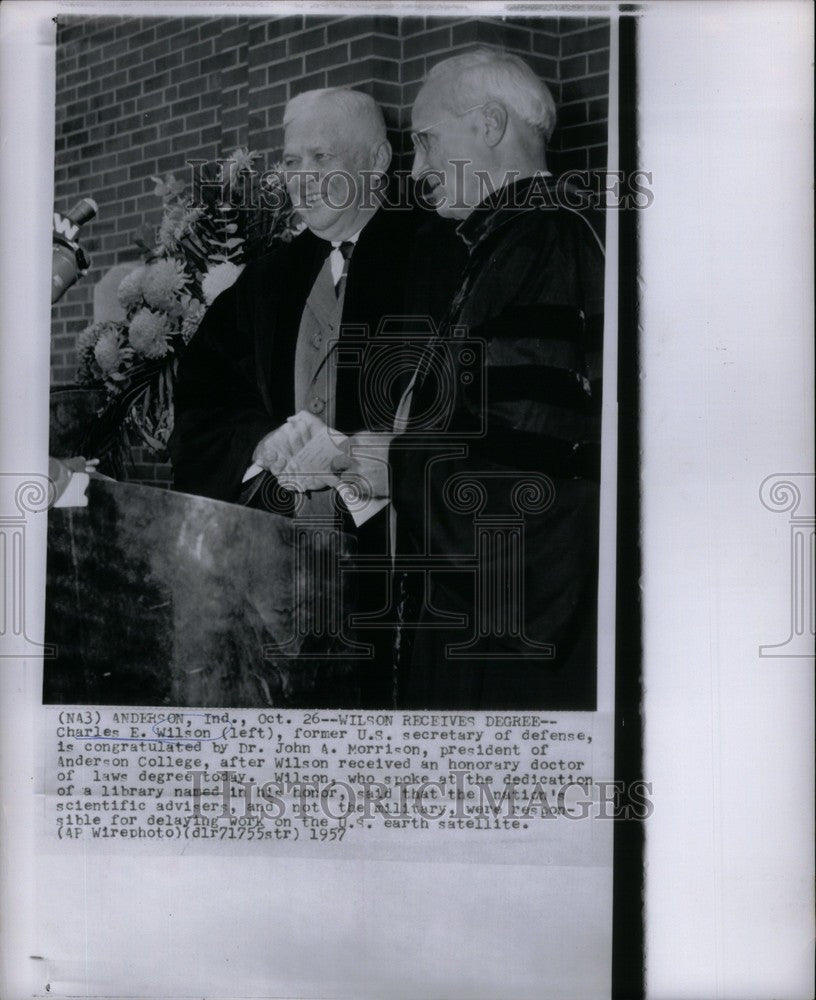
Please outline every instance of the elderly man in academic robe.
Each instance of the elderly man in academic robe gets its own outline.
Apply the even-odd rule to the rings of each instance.
[[[290,242],[247,266],[235,284],[213,302],[182,361],[175,399],[175,427],[170,443],[175,489],[288,514],[309,520],[325,519],[355,536],[361,555],[387,556],[390,515],[382,509],[362,525],[355,525],[331,483],[332,467],[297,467],[297,455],[319,428],[330,428],[351,436],[367,431],[389,429],[395,381],[384,386],[374,407],[365,383],[365,347],[391,317],[401,316],[418,301],[420,312],[432,315],[452,287],[456,260],[441,268],[432,287],[427,280],[427,256],[417,252],[418,224],[428,222],[402,205],[390,207],[383,192],[391,155],[382,113],[370,96],[354,90],[335,88],[306,92],[290,100],[284,112],[284,164],[288,189],[305,229]],[[375,656],[361,671],[362,703],[386,706],[394,699],[391,671],[392,634],[387,627],[371,629],[363,638],[375,647]],[[387,571],[357,572],[358,608],[374,614],[388,598]]]
[[[414,639],[400,676],[398,705],[417,707],[591,709],[595,706],[596,617],[599,527],[600,385],[604,258],[599,225],[576,191],[557,183],[547,170],[547,146],[555,124],[555,106],[547,87],[519,57],[485,47],[439,62],[428,75],[413,105],[414,178],[425,185],[426,197],[440,215],[455,219],[469,258],[439,338],[430,345],[403,400],[401,422],[408,432],[390,448],[399,546],[406,567],[406,640]]]

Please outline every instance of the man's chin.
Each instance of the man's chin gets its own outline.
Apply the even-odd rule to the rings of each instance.
[[[442,218],[459,219],[463,218],[462,206],[452,205],[451,201],[442,187],[437,187],[424,193],[422,200],[427,208],[433,210]]]
[[[463,206],[455,207],[450,205],[446,199],[441,201],[437,204],[432,206],[440,217],[450,219],[462,220],[468,216],[472,210]]]
[[[294,209],[302,219],[310,224],[318,225],[325,222],[332,213],[322,202],[318,201],[308,202],[302,201],[293,204]]]
[[[439,215],[444,218],[452,217],[450,212],[450,208],[448,200],[444,194],[440,193],[436,195],[432,193],[425,196],[425,201],[428,207],[433,210]]]

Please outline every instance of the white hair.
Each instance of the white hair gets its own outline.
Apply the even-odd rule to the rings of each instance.
[[[354,137],[362,144],[374,146],[386,140],[387,136],[385,123],[381,109],[371,96],[361,91],[345,88],[336,87],[306,91],[290,99],[285,107],[283,121],[284,129],[297,117],[325,103],[329,103],[349,119],[354,121]]]
[[[542,134],[547,143],[556,125],[556,106],[550,90],[525,61],[516,55],[488,46],[480,46],[461,54],[450,57],[434,65],[427,75],[425,85],[447,78],[447,92],[442,101],[455,113],[460,113],[469,108],[494,100],[502,103],[532,129]]]

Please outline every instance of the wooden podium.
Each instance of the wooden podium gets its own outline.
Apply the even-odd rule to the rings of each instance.
[[[55,645],[55,656],[45,660],[44,700],[49,703],[76,704],[173,705],[195,707],[354,707],[360,704],[360,668],[368,657],[368,646],[355,640],[345,625],[353,604],[352,584],[341,565],[353,552],[354,540],[327,521],[303,521],[194,496],[92,476],[86,508],[53,509],[49,512],[46,626],[46,642]]]

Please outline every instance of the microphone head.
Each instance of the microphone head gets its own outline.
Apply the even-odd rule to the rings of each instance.
[[[97,203],[92,199],[86,197],[77,202],[65,216],[71,222],[78,226],[84,225],[97,214],[98,210]]]

